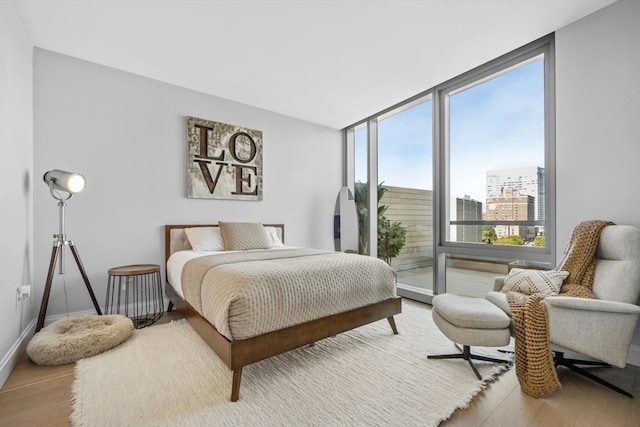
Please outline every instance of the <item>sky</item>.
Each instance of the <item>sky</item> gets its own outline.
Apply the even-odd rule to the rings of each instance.
[[[450,197],[459,198],[468,195],[473,199],[485,202],[486,192],[486,172],[490,170],[537,166],[544,167],[544,83],[543,60],[539,59],[460,92],[450,95],[450,140],[449,147],[450,169]],[[392,186],[433,190],[432,109],[432,100],[423,103],[379,121],[378,126],[378,167],[379,181]],[[366,182],[366,127],[356,131],[356,181]]]

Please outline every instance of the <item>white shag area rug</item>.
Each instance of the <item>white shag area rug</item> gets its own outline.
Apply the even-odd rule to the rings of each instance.
[[[243,371],[239,401],[229,402],[232,373],[184,320],[137,330],[125,343],[104,353],[78,361],[73,389],[73,410],[71,420],[73,426],[352,426],[435,426],[449,417],[458,408],[466,407],[474,395],[508,368],[503,364],[474,361],[484,380],[478,381],[467,362],[461,359],[436,360],[426,358],[430,354],[452,353],[458,350],[433,324],[428,306],[404,300],[401,314],[395,317],[399,335],[393,335],[386,319],[245,367]],[[473,347],[473,352],[503,358],[497,349]]]

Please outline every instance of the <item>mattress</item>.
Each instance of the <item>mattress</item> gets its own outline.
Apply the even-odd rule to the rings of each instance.
[[[217,328],[218,332],[230,340],[241,340],[396,297],[396,273],[384,262],[376,258],[354,254],[287,247],[278,249],[242,251],[207,254],[195,254],[191,251],[175,252],[167,262],[167,275],[171,284],[195,310]],[[182,267],[179,282],[177,278],[180,263]]]
[[[205,251],[183,250],[172,253],[167,262],[166,269],[167,281],[170,286],[179,294],[182,299],[185,299],[182,289],[181,277],[183,268],[185,263],[193,259],[205,256],[230,253],[235,251]],[[281,246],[268,249],[270,250],[293,249],[296,247],[288,246]]]

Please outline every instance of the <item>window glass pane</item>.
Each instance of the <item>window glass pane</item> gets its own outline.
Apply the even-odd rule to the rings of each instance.
[[[448,293],[484,298],[487,293],[493,289],[496,276],[506,275],[508,272],[508,265],[512,260],[496,260],[467,256],[446,254],[446,289]]]
[[[390,263],[398,273],[398,283],[400,287],[418,288],[413,290],[420,292],[433,289],[433,181],[432,104],[432,100],[423,100],[390,113],[378,120],[378,171],[379,181],[378,196],[379,200],[378,223],[378,257]]]
[[[545,170],[545,140],[544,59],[542,55],[519,66],[468,87],[453,91],[448,94],[449,146],[449,225],[447,241],[456,242],[544,246]]]
[[[364,124],[355,128],[354,136],[355,146],[355,182],[360,182],[364,183],[368,181],[367,144],[368,134],[366,125]]]
[[[450,293],[475,297],[484,298],[488,292],[493,290],[495,282],[496,276],[505,276],[512,268],[529,269],[551,269],[550,263],[530,262],[513,259],[496,259],[488,257],[476,257],[465,255],[460,255],[446,254],[446,291]]]
[[[354,156],[355,160],[354,171],[355,182],[354,185],[356,206],[358,218],[358,252],[361,254],[369,254],[368,241],[368,199],[367,195],[368,169],[368,135],[366,123],[355,128],[354,135],[354,139],[355,151]]]

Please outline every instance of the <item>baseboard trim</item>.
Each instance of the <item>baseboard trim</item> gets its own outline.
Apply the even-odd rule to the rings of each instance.
[[[27,326],[9,350],[4,356],[0,362],[0,388],[4,385],[12,371],[26,350],[27,345],[35,331],[36,319],[33,319]]]
[[[95,308],[90,310],[85,310],[76,312],[59,314],[57,315],[47,316],[45,319],[44,326],[46,326],[58,320],[69,317],[74,317],[88,315],[96,314]]]

